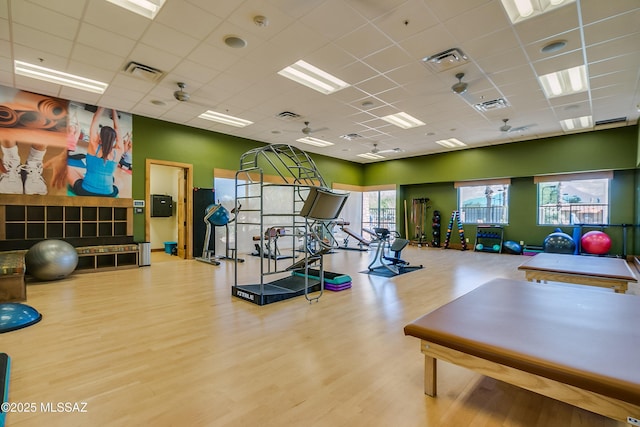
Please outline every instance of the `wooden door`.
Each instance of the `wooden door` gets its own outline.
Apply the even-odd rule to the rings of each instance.
[[[177,229],[178,234],[177,241],[177,255],[181,258],[186,258],[186,191],[186,175],[187,171],[185,169],[181,169],[178,174],[178,193],[176,210],[177,214],[177,222],[178,220]]]

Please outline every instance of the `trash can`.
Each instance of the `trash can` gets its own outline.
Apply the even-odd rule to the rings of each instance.
[[[138,242],[139,254],[139,266],[150,266],[151,262],[151,242]]]
[[[170,242],[164,242],[165,249],[165,253],[169,254],[173,254],[174,252],[177,248],[177,242],[173,242],[169,241]]]

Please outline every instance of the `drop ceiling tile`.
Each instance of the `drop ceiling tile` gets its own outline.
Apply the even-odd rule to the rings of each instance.
[[[380,75],[367,80],[360,82],[355,85],[357,88],[370,95],[375,95],[379,93],[384,92],[397,87],[396,83],[382,75]]]
[[[451,33],[458,41],[463,43],[477,38],[485,36],[489,33],[509,27],[509,21],[500,2],[498,1],[492,1],[458,15],[446,21],[445,23]]]
[[[136,43],[133,39],[119,35],[92,25],[83,23],[80,27],[80,31],[77,37],[77,42],[95,49],[101,51],[109,52],[119,56],[127,56],[132,50]]]
[[[192,61],[210,68],[214,70],[222,71],[228,68],[239,60],[242,57],[234,51],[236,50],[226,47],[216,46],[206,43],[202,43],[196,47],[186,58]]]
[[[544,75],[549,73],[567,69],[581,65],[585,65],[583,55],[581,51],[575,51],[556,56],[548,59],[537,61],[533,63],[534,68],[538,76]]]
[[[356,61],[354,57],[333,43],[330,43],[308,54],[304,59],[306,61],[313,64],[318,64],[318,67],[333,74],[351,64],[355,63]]]
[[[510,70],[520,70],[524,67],[530,68],[526,56],[521,48],[515,48],[509,49],[492,56],[482,56],[476,61],[478,65],[489,77],[495,84],[496,78],[500,81],[500,74],[504,78],[503,72]],[[519,78],[530,78],[531,74],[529,73]],[[512,73],[507,74],[512,75]]]
[[[415,82],[428,80],[429,74],[428,70],[423,66],[415,61],[412,62],[404,66],[397,68],[385,73],[384,75],[399,85],[404,85]]]
[[[47,9],[75,18],[81,18],[83,11],[88,0],[29,0],[29,2]],[[0,4],[8,2],[4,0],[0,2]]]
[[[175,30],[162,24],[157,23],[153,23],[148,29],[140,40],[141,43],[148,45],[180,57],[193,50],[199,42],[196,38],[188,36],[184,33]]]
[[[520,46],[511,26],[503,29],[493,32],[485,36],[466,41],[463,46],[463,49],[466,54],[472,58],[483,58],[491,56],[497,56]]]
[[[182,58],[156,48],[139,43],[134,48],[130,53],[128,57],[130,60],[147,65],[165,72],[170,72],[182,59]]]
[[[235,10],[239,7],[243,0],[240,0],[231,2],[224,0],[186,0],[186,2],[196,6],[201,9],[217,16],[224,19],[230,16],[234,10]]]
[[[10,38],[10,31],[9,24],[8,20],[4,19],[0,19],[0,40],[8,41]],[[10,51],[10,47],[9,45],[9,49],[4,50],[0,50],[0,55],[9,55]]]
[[[96,48],[78,43],[74,45],[71,57],[72,60],[77,62],[90,64],[101,69],[110,71],[111,72],[121,71],[126,63],[127,63],[126,58],[109,52],[101,51],[97,51]]]
[[[243,2],[228,19],[229,22],[235,25],[242,30],[242,34],[246,34],[250,33],[267,40],[288,28],[295,20],[295,19],[271,3],[260,0],[249,0]],[[262,16],[266,18],[266,25],[262,26],[258,25],[253,19],[258,16]]]
[[[537,61],[547,59],[559,55],[563,55],[570,52],[582,49],[582,43],[580,31],[577,29],[561,34],[557,34],[549,38],[531,43],[525,46],[525,51],[531,61]],[[559,51],[548,53],[542,52],[542,48],[548,44],[557,41],[562,41],[566,42],[566,46]]]
[[[410,56],[417,60],[442,52],[451,48],[458,47],[458,43],[444,25],[436,25],[436,26],[423,31],[414,36],[407,38],[399,43],[400,47],[407,51]]]
[[[374,24],[382,31],[395,41],[399,42],[403,40],[438,24],[438,20],[425,6],[423,0],[410,0],[375,20]]]
[[[13,38],[13,42],[18,45],[29,46],[36,46],[43,51],[48,52],[52,55],[63,56],[67,56],[70,54],[72,47],[72,43],[71,41],[54,35],[18,24],[14,24],[12,28]],[[38,59],[37,58],[23,59],[32,63]],[[43,64],[44,66],[48,66],[47,64]]]
[[[612,16],[627,12],[636,10],[640,8],[640,4],[636,1],[622,0],[608,0],[604,1],[600,0],[580,0],[584,26],[600,20],[608,18]]]
[[[362,59],[363,62],[380,73],[385,73],[394,69],[402,67],[409,64],[414,61],[403,50],[396,46],[390,46]]]
[[[450,19],[480,7],[487,3],[487,0],[457,0],[453,2],[450,0],[429,0],[426,4],[429,9],[442,21],[446,21]]]
[[[640,33],[635,33],[630,35],[595,45],[586,48],[587,59],[589,63],[601,61],[613,57],[621,55],[626,55],[632,53],[637,53],[640,49]]]
[[[159,23],[171,28],[176,31],[187,34],[194,38],[201,39],[205,38],[212,30],[222,23],[222,18],[187,2],[166,1],[164,5],[154,20],[155,23]]]
[[[354,101],[366,98],[369,95],[354,86],[350,86],[346,88],[334,93],[330,95],[331,98],[337,101],[348,103],[354,102]]]
[[[335,41],[336,44],[359,59],[363,58],[375,52],[383,49],[392,45],[391,40],[374,26],[370,24],[367,24],[339,39]]]
[[[12,2],[12,19],[16,22],[31,28],[38,29],[42,29],[51,34],[69,40],[73,40],[80,24],[79,20],[64,15],[35,5],[26,1]]]
[[[324,2],[319,6],[301,18],[301,22],[306,26],[314,30],[328,39],[333,40],[340,38],[366,24],[368,21],[345,2],[341,0],[330,0]]]
[[[368,80],[378,75],[379,73],[365,63],[360,61],[356,61],[339,70],[331,71],[335,76],[339,78],[352,85],[356,85],[361,82]]]
[[[577,14],[577,3],[571,3],[552,11],[518,23],[514,25],[517,34],[523,44],[527,45],[542,40],[552,38],[556,35],[565,33],[579,27],[579,22]]]
[[[393,10],[406,1],[407,0],[369,0],[365,1],[355,0],[346,0],[347,4],[368,20],[373,21]]]
[[[625,36],[632,33],[636,33],[640,32],[640,8],[635,11],[631,12],[612,18],[599,21],[584,28],[585,43],[588,46],[612,39]]]
[[[190,84],[204,84],[212,80],[217,76],[218,72],[213,71],[208,67],[196,63],[188,60],[183,60],[172,70],[172,74],[177,75],[182,75],[183,77],[178,81],[187,82]]]
[[[271,42],[280,49],[290,51],[296,53],[296,57],[301,58],[328,44],[329,40],[323,36],[308,28],[299,22],[293,22],[288,28],[270,39]]]
[[[282,11],[295,18],[300,18],[309,13],[316,8],[320,6],[323,2],[323,0],[307,0],[302,2],[298,0],[266,0],[271,4],[277,7]],[[210,1],[208,0],[199,0],[202,1]]]
[[[588,74],[590,78],[593,78],[602,75],[616,73],[622,70],[636,70],[640,64],[640,50],[629,54],[606,59],[596,62],[592,62],[588,64]]]
[[[143,35],[147,28],[151,25],[152,21],[106,1],[89,1],[85,12],[83,26],[86,23],[118,35],[118,37],[125,37],[136,40]],[[109,20],[104,18],[109,16]],[[105,42],[110,41],[107,38]]]

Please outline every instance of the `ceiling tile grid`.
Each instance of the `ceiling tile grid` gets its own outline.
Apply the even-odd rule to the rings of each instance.
[[[640,111],[640,2],[628,0],[578,0],[536,17],[512,24],[500,0],[277,0],[168,0],[153,22],[103,0],[1,0],[0,5],[0,85],[116,108],[135,114],[270,143],[287,143],[312,152],[358,162],[381,161],[358,157],[374,148],[399,151],[383,153],[384,160],[447,151],[434,141],[454,137],[473,147],[563,134],[559,120],[593,114],[594,121],[621,118],[613,127],[636,124]],[[110,84],[102,96],[14,74],[13,60],[20,60],[106,82]],[[330,95],[323,95],[277,74],[280,70],[301,59],[347,82],[350,86]],[[589,90],[548,100],[542,91],[538,76],[585,64]],[[200,119],[197,115],[209,109],[252,120],[255,124],[239,129]],[[402,111],[424,122],[424,126],[405,130],[388,123],[380,117]],[[162,71],[159,81],[147,81],[123,71],[131,60]],[[324,149],[296,142],[306,121],[310,121],[313,136],[335,144]],[[455,48],[467,56],[459,62],[446,55],[440,63],[425,63],[422,59]],[[473,105],[504,98],[504,107],[481,112]],[[179,102],[173,95],[181,81],[191,100]],[[566,44],[556,52],[542,52],[544,45],[561,40]],[[231,47],[224,40],[231,35],[245,41],[245,47]],[[499,132],[505,118],[521,132]],[[287,110],[300,116],[286,122],[276,116]],[[460,95],[451,89],[456,82],[467,87]],[[360,137],[350,141],[339,137],[356,132]]]

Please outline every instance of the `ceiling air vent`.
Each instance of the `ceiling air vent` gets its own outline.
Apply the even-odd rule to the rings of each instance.
[[[292,121],[300,118],[301,116],[295,113],[287,111],[285,111],[276,115],[276,118],[287,121]]]
[[[475,104],[474,106],[478,111],[482,112],[486,112],[503,108],[507,107],[508,105],[507,101],[502,98],[497,99]]]
[[[436,72],[442,72],[461,65],[468,62],[468,57],[458,48],[452,48],[442,52],[431,55],[422,59],[423,62],[427,67]]]
[[[597,121],[595,122],[595,126],[600,126],[616,124],[625,123],[627,122],[627,117],[621,117],[617,118],[609,119]]]
[[[132,61],[127,64],[124,71],[128,74],[141,79],[153,82],[157,82],[164,76],[163,72],[157,69],[138,63]]]
[[[362,138],[363,138],[362,136],[356,133],[351,133],[343,135],[342,135],[339,137],[350,141],[355,139]]]

